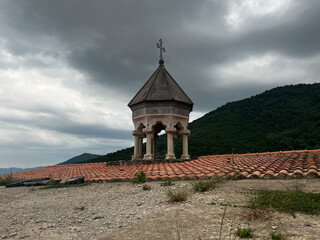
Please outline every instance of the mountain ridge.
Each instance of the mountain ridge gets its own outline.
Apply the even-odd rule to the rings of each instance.
[[[40,167],[28,168],[19,168],[15,167],[7,168],[0,168],[0,175],[7,174],[17,173],[19,172],[32,170],[41,168],[44,166],[38,166]]]
[[[101,156],[101,155],[86,153],[82,153],[84,154],[81,154],[77,156],[71,158],[63,162],[56,164],[59,165],[63,165],[76,163],[80,163],[84,161],[88,161],[89,160],[94,159]]]

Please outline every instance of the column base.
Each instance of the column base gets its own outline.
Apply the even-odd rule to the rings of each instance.
[[[141,160],[143,159],[139,156],[132,156],[132,159],[130,159],[134,161],[135,160]]]
[[[175,154],[166,154],[166,155],[165,159],[168,160],[172,160],[176,159]]]
[[[153,154],[145,154],[143,160],[153,160],[154,159]]]
[[[186,160],[190,160],[190,155],[183,155],[182,154],[181,159]]]

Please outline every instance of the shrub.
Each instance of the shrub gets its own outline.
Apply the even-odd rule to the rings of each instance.
[[[0,187],[1,185],[3,186],[13,183],[23,181],[23,179],[19,179],[13,178],[13,175],[11,174],[7,174],[9,175],[1,176],[0,177]]]
[[[235,235],[240,238],[252,238],[252,230],[249,228],[240,228],[238,227],[236,232]]]
[[[300,191],[288,191],[266,190],[256,190],[252,193],[255,193],[255,195],[249,199],[248,206],[251,208],[258,208],[263,209],[272,208],[278,211],[283,212],[294,214],[295,212],[299,212],[307,214],[316,215],[320,214],[320,193],[308,193]]]
[[[138,184],[145,183],[147,181],[146,174],[145,175],[144,171],[140,171],[140,172],[135,173],[134,178],[130,181],[133,183]]]
[[[193,188],[195,192],[205,192],[210,190],[214,188],[215,188],[216,185],[211,181],[205,181],[201,180],[197,182],[194,182],[193,184]]]
[[[189,194],[187,190],[178,188],[179,189],[174,190],[168,189],[166,193],[167,197],[169,198],[169,202],[182,202],[187,200]]]
[[[142,187],[142,189],[146,191],[151,190],[151,186],[147,184],[144,184]]]
[[[4,176],[0,177],[0,185],[5,185],[9,184],[13,182],[13,179],[12,174],[11,174]]]
[[[220,177],[217,176],[213,178],[208,180],[201,180],[193,183],[193,188],[195,192],[205,192],[214,189],[219,183],[223,182],[223,179]]]
[[[174,185],[173,181],[171,179],[167,179],[160,184],[162,186],[170,186]]]
[[[270,235],[271,239],[274,240],[285,240],[285,238],[281,235],[283,234],[272,233],[271,231]]]

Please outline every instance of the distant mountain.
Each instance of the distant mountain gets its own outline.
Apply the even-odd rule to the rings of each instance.
[[[42,168],[42,165],[41,167],[29,168],[14,168],[16,167],[10,168],[0,168],[0,175],[5,174],[15,173],[25,171],[32,170],[40,168]]]
[[[285,150],[320,149],[320,83],[302,84],[279,87],[269,90],[255,96],[242,100],[228,103],[205,115],[189,124],[188,128],[192,131],[189,140],[189,153],[192,159],[202,155],[237,153],[249,153]],[[130,160],[133,153],[133,147],[131,147],[90,160],[85,162],[97,162],[119,160]],[[164,158],[166,151],[166,135],[161,135],[158,140],[158,146],[157,151],[160,158]],[[180,157],[182,149],[182,140],[178,138],[175,142],[175,149],[176,157]]]
[[[129,160],[133,154],[133,147],[129,147],[129,148],[124,149],[116,151],[116,152],[109,153],[106,155],[100,156],[96,158],[89,160],[84,161],[81,163],[85,163],[102,162],[112,161],[121,160]],[[143,144],[143,148],[145,152],[145,144]]]
[[[72,158],[64,162],[57,164],[58,165],[65,165],[69,164],[78,163],[85,161],[94,159],[100,157],[101,155],[86,153],[84,153],[80,155]],[[42,168],[42,165],[41,167],[29,168],[18,168],[14,167],[10,168],[0,168],[0,175],[4,174],[8,174],[13,173],[25,171],[32,170],[40,168]]]
[[[84,161],[88,161],[89,160],[94,159],[101,156],[101,155],[92,154],[88,153],[84,153],[78,156],[76,156],[64,162],[57,164],[58,165],[64,165],[76,163],[80,163]]]

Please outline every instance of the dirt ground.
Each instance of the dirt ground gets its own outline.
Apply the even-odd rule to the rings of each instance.
[[[307,191],[320,193],[320,179],[288,180],[254,180],[227,181],[214,190],[206,193],[191,193],[187,201],[183,203],[168,203],[164,187],[160,186],[160,182],[152,182],[148,183],[153,188],[149,191],[143,191],[141,186],[128,183],[97,183],[82,187],[41,190],[37,188],[0,188],[0,239],[98,239],[102,240],[127,239],[218,239],[221,233],[221,239],[234,239],[234,233],[237,227],[250,227],[253,231],[254,239],[270,239],[269,232],[281,233],[287,239],[320,239],[320,216],[297,214],[295,218],[289,214],[272,211],[262,214],[260,218],[251,221],[247,218],[252,215],[251,210],[245,207],[249,189],[277,189],[281,190],[302,188]],[[193,181],[181,181],[169,188],[186,188],[191,190]]]

